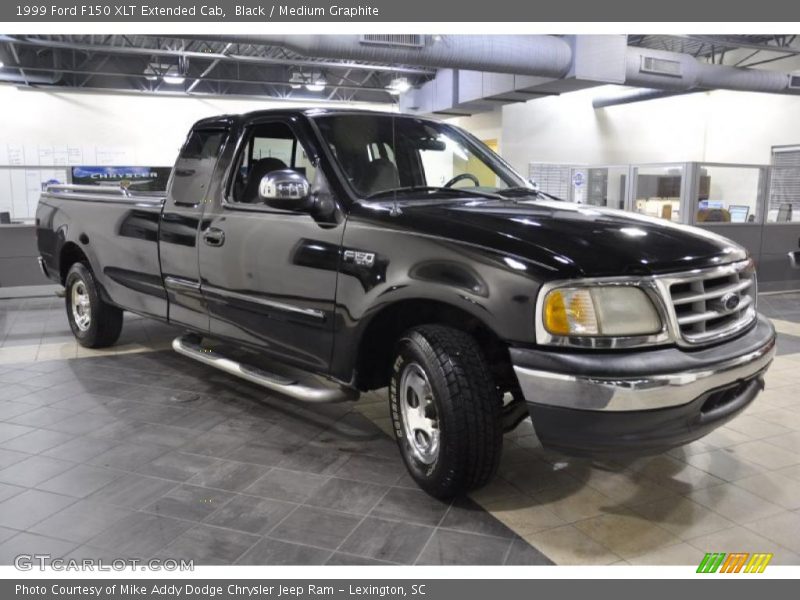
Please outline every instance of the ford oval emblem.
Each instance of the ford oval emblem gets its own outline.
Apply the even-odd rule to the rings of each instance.
[[[729,311],[733,311],[739,306],[741,299],[738,294],[734,292],[730,292],[722,297],[720,301],[725,310]]]

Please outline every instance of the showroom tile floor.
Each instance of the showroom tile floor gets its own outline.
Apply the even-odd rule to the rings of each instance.
[[[59,298],[0,301],[0,564],[8,564],[16,554],[32,551],[66,557],[193,557],[198,564],[414,564],[697,564],[706,551],[758,551],[775,553],[773,564],[800,564],[800,294],[762,296],[759,308],[773,318],[780,333],[779,355],[767,377],[767,389],[746,413],[698,442],[659,456],[630,460],[589,461],[548,452],[540,447],[529,421],[508,436],[498,479],[490,486],[452,504],[434,501],[413,487],[389,438],[384,394],[369,394],[356,404],[310,406],[270,397],[259,389],[166,351],[175,329],[128,315],[121,344],[103,353],[79,348],[72,340]]]

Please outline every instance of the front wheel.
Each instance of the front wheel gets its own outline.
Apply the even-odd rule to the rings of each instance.
[[[90,348],[99,348],[113,345],[119,338],[123,323],[123,311],[119,308],[104,301],[101,297],[94,277],[90,269],[84,263],[75,263],[68,272],[65,282],[65,297],[67,317],[72,331],[77,340],[82,346]]]
[[[461,331],[441,325],[426,325],[410,329],[398,342],[393,363],[389,391],[391,416],[396,439],[403,458],[412,477],[423,490],[436,498],[449,498],[482,486],[490,481],[497,469],[502,450],[502,403],[488,366],[475,339]]]

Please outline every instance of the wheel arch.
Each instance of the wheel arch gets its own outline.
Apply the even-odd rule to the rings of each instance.
[[[498,385],[515,386],[516,382],[511,365],[508,346],[487,323],[465,309],[443,301],[419,298],[398,300],[383,307],[374,314],[364,326],[358,340],[355,368],[355,383],[357,388],[363,391],[381,388],[388,383],[393,353],[396,342],[404,332],[413,327],[428,324],[447,325],[471,335],[477,340],[491,367]]]

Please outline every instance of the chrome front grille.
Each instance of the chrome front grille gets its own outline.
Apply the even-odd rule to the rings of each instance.
[[[683,340],[690,344],[701,344],[721,340],[734,335],[746,327],[755,319],[756,298],[757,288],[754,268],[751,261],[742,262],[688,274],[671,280],[668,287],[670,299],[676,326]]]

